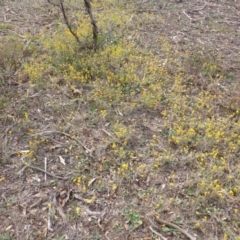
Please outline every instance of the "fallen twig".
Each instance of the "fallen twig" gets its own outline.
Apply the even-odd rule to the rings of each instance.
[[[185,10],[183,10],[183,14],[188,18],[191,20],[189,21],[193,21],[192,22],[201,20],[205,19],[205,17],[201,18],[198,18],[194,19],[189,15],[187,14]]]
[[[110,137],[113,135],[107,131],[106,130],[102,128],[101,130],[105,133]]]
[[[68,223],[67,222],[67,218],[66,214],[65,214],[62,206],[58,204],[56,197],[56,194],[54,194],[53,197],[53,203],[57,210],[59,214],[62,218],[64,224]]]
[[[105,208],[102,212],[98,211],[93,211],[89,210],[86,206],[85,208],[85,213],[86,211],[87,215],[92,216],[98,217],[98,216],[102,218],[103,218],[106,213],[105,209],[106,210]]]
[[[207,5],[206,2],[204,5],[198,8],[193,9],[192,11],[200,11],[204,9]]]
[[[31,205],[30,205],[29,209],[35,208],[37,206],[42,202],[42,200],[40,197],[39,200],[35,202]]]
[[[90,149],[84,144],[80,141],[74,137],[71,136],[71,135],[64,132],[58,131],[52,130],[54,131],[47,131],[38,133],[38,135],[41,135],[55,133],[60,134],[66,136],[71,139],[73,140],[83,147],[88,153],[92,154],[92,150]]]
[[[196,238],[191,235],[185,230],[181,228],[175,224],[172,223],[164,220],[159,219],[155,219],[158,223],[167,225],[174,228],[178,230],[186,236],[191,240],[196,240]],[[154,224],[153,222],[149,217],[149,221],[153,224]]]
[[[158,235],[161,239],[166,240],[168,239],[164,237],[162,235],[156,231],[150,226],[149,228],[154,234]]]
[[[110,240],[107,235],[108,235],[108,233],[110,232],[106,231],[105,236],[107,240]]]
[[[188,17],[192,22],[193,20],[194,19],[190,16],[184,11],[183,12],[183,13],[186,17],[187,15],[187,19]]]
[[[47,159],[45,156],[44,161],[44,171],[47,172]],[[44,178],[45,182],[47,179],[47,175],[45,172]]]
[[[87,215],[95,217],[100,217],[100,219],[104,219],[103,218],[107,212],[107,207],[105,207],[103,211],[93,211],[89,210],[86,206],[84,208]],[[85,203],[86,203],[86,200],[83,198],[78,194],[74,194],[73,197],[73,198],[81,201]]]
[[[26,169],[29,168],[33,169],[34,170],[39,171],[51,177],[56,178],[61,180],[65,180],[69,179],[66,177],[62,177],[54,175],[40,168],[29,165],[28,165],[24,167],[19,171],[22,175]]]
[[[47,225],[47,229],[51,232],[53,232],[53,230],[51,226],[51,210],[49,206],[48,212],[48,216]]]

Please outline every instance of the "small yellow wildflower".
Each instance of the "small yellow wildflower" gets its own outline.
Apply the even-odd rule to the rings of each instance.
[[[195,228],[200,228],[201,225],[200,222],[198,222],[195,224]]]
[[[121,167],[123,170],[128,170],[129,166],[128,163],[123,163]]]
[[[118,187],[117,184],[114,183],[112,186],[112,190],[115,191],[117,188]]]
[[[0,182],[1,182],[5,180],[5,177],[0,177]]]
[[[223,238],[225,240],[229,239],[228,238],[228,236],[225,232]]]
[[[234,196],[234,192],[231,190],[229,190],[229,195]]]
[[[24,116],[27,120],[29,117],[28,113],[26,112],[25,111]]]
[[[81,211],[81,208],[80,207],[76,207],[76,213],[79,215]]]
[[[222,198],[223,196],[223,194],[222,193],[218,193],[219,198]]]

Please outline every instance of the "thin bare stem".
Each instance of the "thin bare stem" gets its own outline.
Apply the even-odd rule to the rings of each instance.
[[[81,43],[79,38],[75,32],[73,30],[69,22],[65,9],[63,4],[63,0],[60,0],[60,9],[62,12],[64,19],[64,21],[72,35],[74,36],[76,40],[79,44]]]
[[[175,224],[172,223],[158,218],[159,219],[155,219],[158,223],[167,225],[174,228],[178,230],[191,240],[196,240],[196,238],[191,235],[185,230],[181,228]],[[154,222],[149,218],[150,223],[154,225]]]
[[[54,175],[40,168],[29,165],[28,165],[24,167],[20,170],[20,173],[22,173],[28,168],[30,168],[36,171],[39,171],[51,177],[56,178],[62,180],[66,180],[69,178],[65,177],[62,177]]]
[[[94,44],[93,46],[96,51],[97,46],[98,34],[98,28],[96,22],[93,17],[92,11],[91,4],[89,0],[84,0],[85,6],[88,14],[90,18],[93,30],[93,44]]]
[[[93,17],[92,11],[91,4],[89,0],[84,0],[84,5],[85,3],[86,10],[90,18],[91,24],[92,24],[93,40],[93,49],[96,50],[97,48],[98,32],[98,28],[95,20]],[[79,38],[77,34],[73,29],[70,23],[67,15],[66,12],[63,2],[63,0],[59,0],[59,4],[56,4],[54,3],[50,1],[52,0],[48,0],[48,2],[54,6],[58,6],[60,9],[62,13],[64,20],[64,21],[70,32],[74,37],[79,44],[81,43]]]

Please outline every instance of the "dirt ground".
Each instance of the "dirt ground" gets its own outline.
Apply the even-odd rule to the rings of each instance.
[[[150,176],[142,181],[124,182],[118,183],[130,191],[123,196],[110,189],[101,186],[111,181],[112,172],[102,178],[100,173],[96,174],[99,162],[107,147],[102,145],[100,138],[111,133],[102,131],[104,123],[96,122],[97,114],[90,112],[87,119],[79,113],[87,112],[87,105],[81,105],[78,116],[69,124],[62,112],[70,113],[76,106],[72,107],[69,103],[68,90],[64,89],[66,94],[59,93],[54,88],[35,90],[28,87],[28,80],[18,85],[18,74],[21,68],[9,72],[7,84],[0,84],[1,96],[8,100],[1,101],[0,117],[0,239],[95,239],[192,239],[185,234],[175,233],[166,233],[165,237],[160,234],[153,235],[153,231],[149,228],[148,209],[139,208],[142,218],[138,220],[138,215],[130,212],[122,215],[135,218],[141,227],[129,231],[129,223],[120,215],[119,210],[125,207],[126,201],[141,206],[142,199],[131,195],[132,190],[131,186],[142,187],[141,184],[161,186],[167,177],[167,172],[153,181]],[[128,9],[139,24],[134,29],[133,40],[137,41],[139,48],[150,50],[158,56],[162,54],[159,50],[159,37],[163,36],[173,45],[175,50],[180,53],[188,52],[193,55],[207,56],[220,60],[225,71],[234,75],[234,81],[228,80],[225,84],[234,89],[228,101],[240,103],[240,4],[238,0],[173,1],[142,0],[144,1],[133,1],[134,8]],[[25,34],[35,35],[40,33],[44,27],[52,28],[57,22],[62,21],[62,17],[58,10],[43,0],[36,1],[24,0],[0,0],[0,40],[4,41],[7,37],[12,36],[24,42]],[[137,119],[136,129],[147,138],[152,134],[154,126],[147,127],[140,121],[148,114],[149,119],[156,119],[155,113],[143,111],[136,112],[131,114]],[[81,192],[72,180],[74,176],[78,176],[79,171],[84,175],[91,176],[88,186],[97,185],[91,191]],[[217,224],[214,223],[207,238],[204,233],[190,229],[189,232],[198,239],[221,239],[218,234]],[[28,157],[35,158],[38,168],[24,167],[24,162]],[[42,136],[33,157],[29,147],[33,139],[37,139]],[[17,124],[27,108],[30,121],[20,126]],[[187,229],[192,220],[190,216],[191,209],[186,208],[185,217],[187,222],[182,228]],[[188,72],[199,71],[193,65],[181,58]],[[78,170],[74,161],[74,155],[81,155]],[[146,13],[151,15],[149,21],[141,23],[140,19],[145,19]],[[47,163],[47,168],[54,176],[48,175],[42,170]],[[75,208],[82,212],[81,218],[71,209]],[[24,56],[18,56],[19,66],[24,62]],[[60,131],[57,126],[65,122],[64,131]],[[31,129],[38,129],[38,137],[31,132]],[[69,158],[69,152],[73,147],[75,151]],[[240,234],[239,230],[234,225],[233,230]],[[97,200],[90,197],[94,195]],[[24,98],[26,94],[28,101]]]

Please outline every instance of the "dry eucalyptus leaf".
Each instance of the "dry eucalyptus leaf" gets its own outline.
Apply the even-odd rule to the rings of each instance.
[[[88,188],[94,181],[98,178],[94,178],[90,180],[88,184]]]
[[[13,225],[10,225],[4,230],[7,231],[9,230],[12,229]]]
[[[46,198],[47,196],[47,194],[43,192],[40,192],[36,194],[35,193],[34,197],[41,198]]]
[[[59,156],[59,158],[60,162],[64,165],[66,165],[65,159],[61,156]]]
[[[31,215],[36,216],[38,209],[33,209],[29,211]]]

